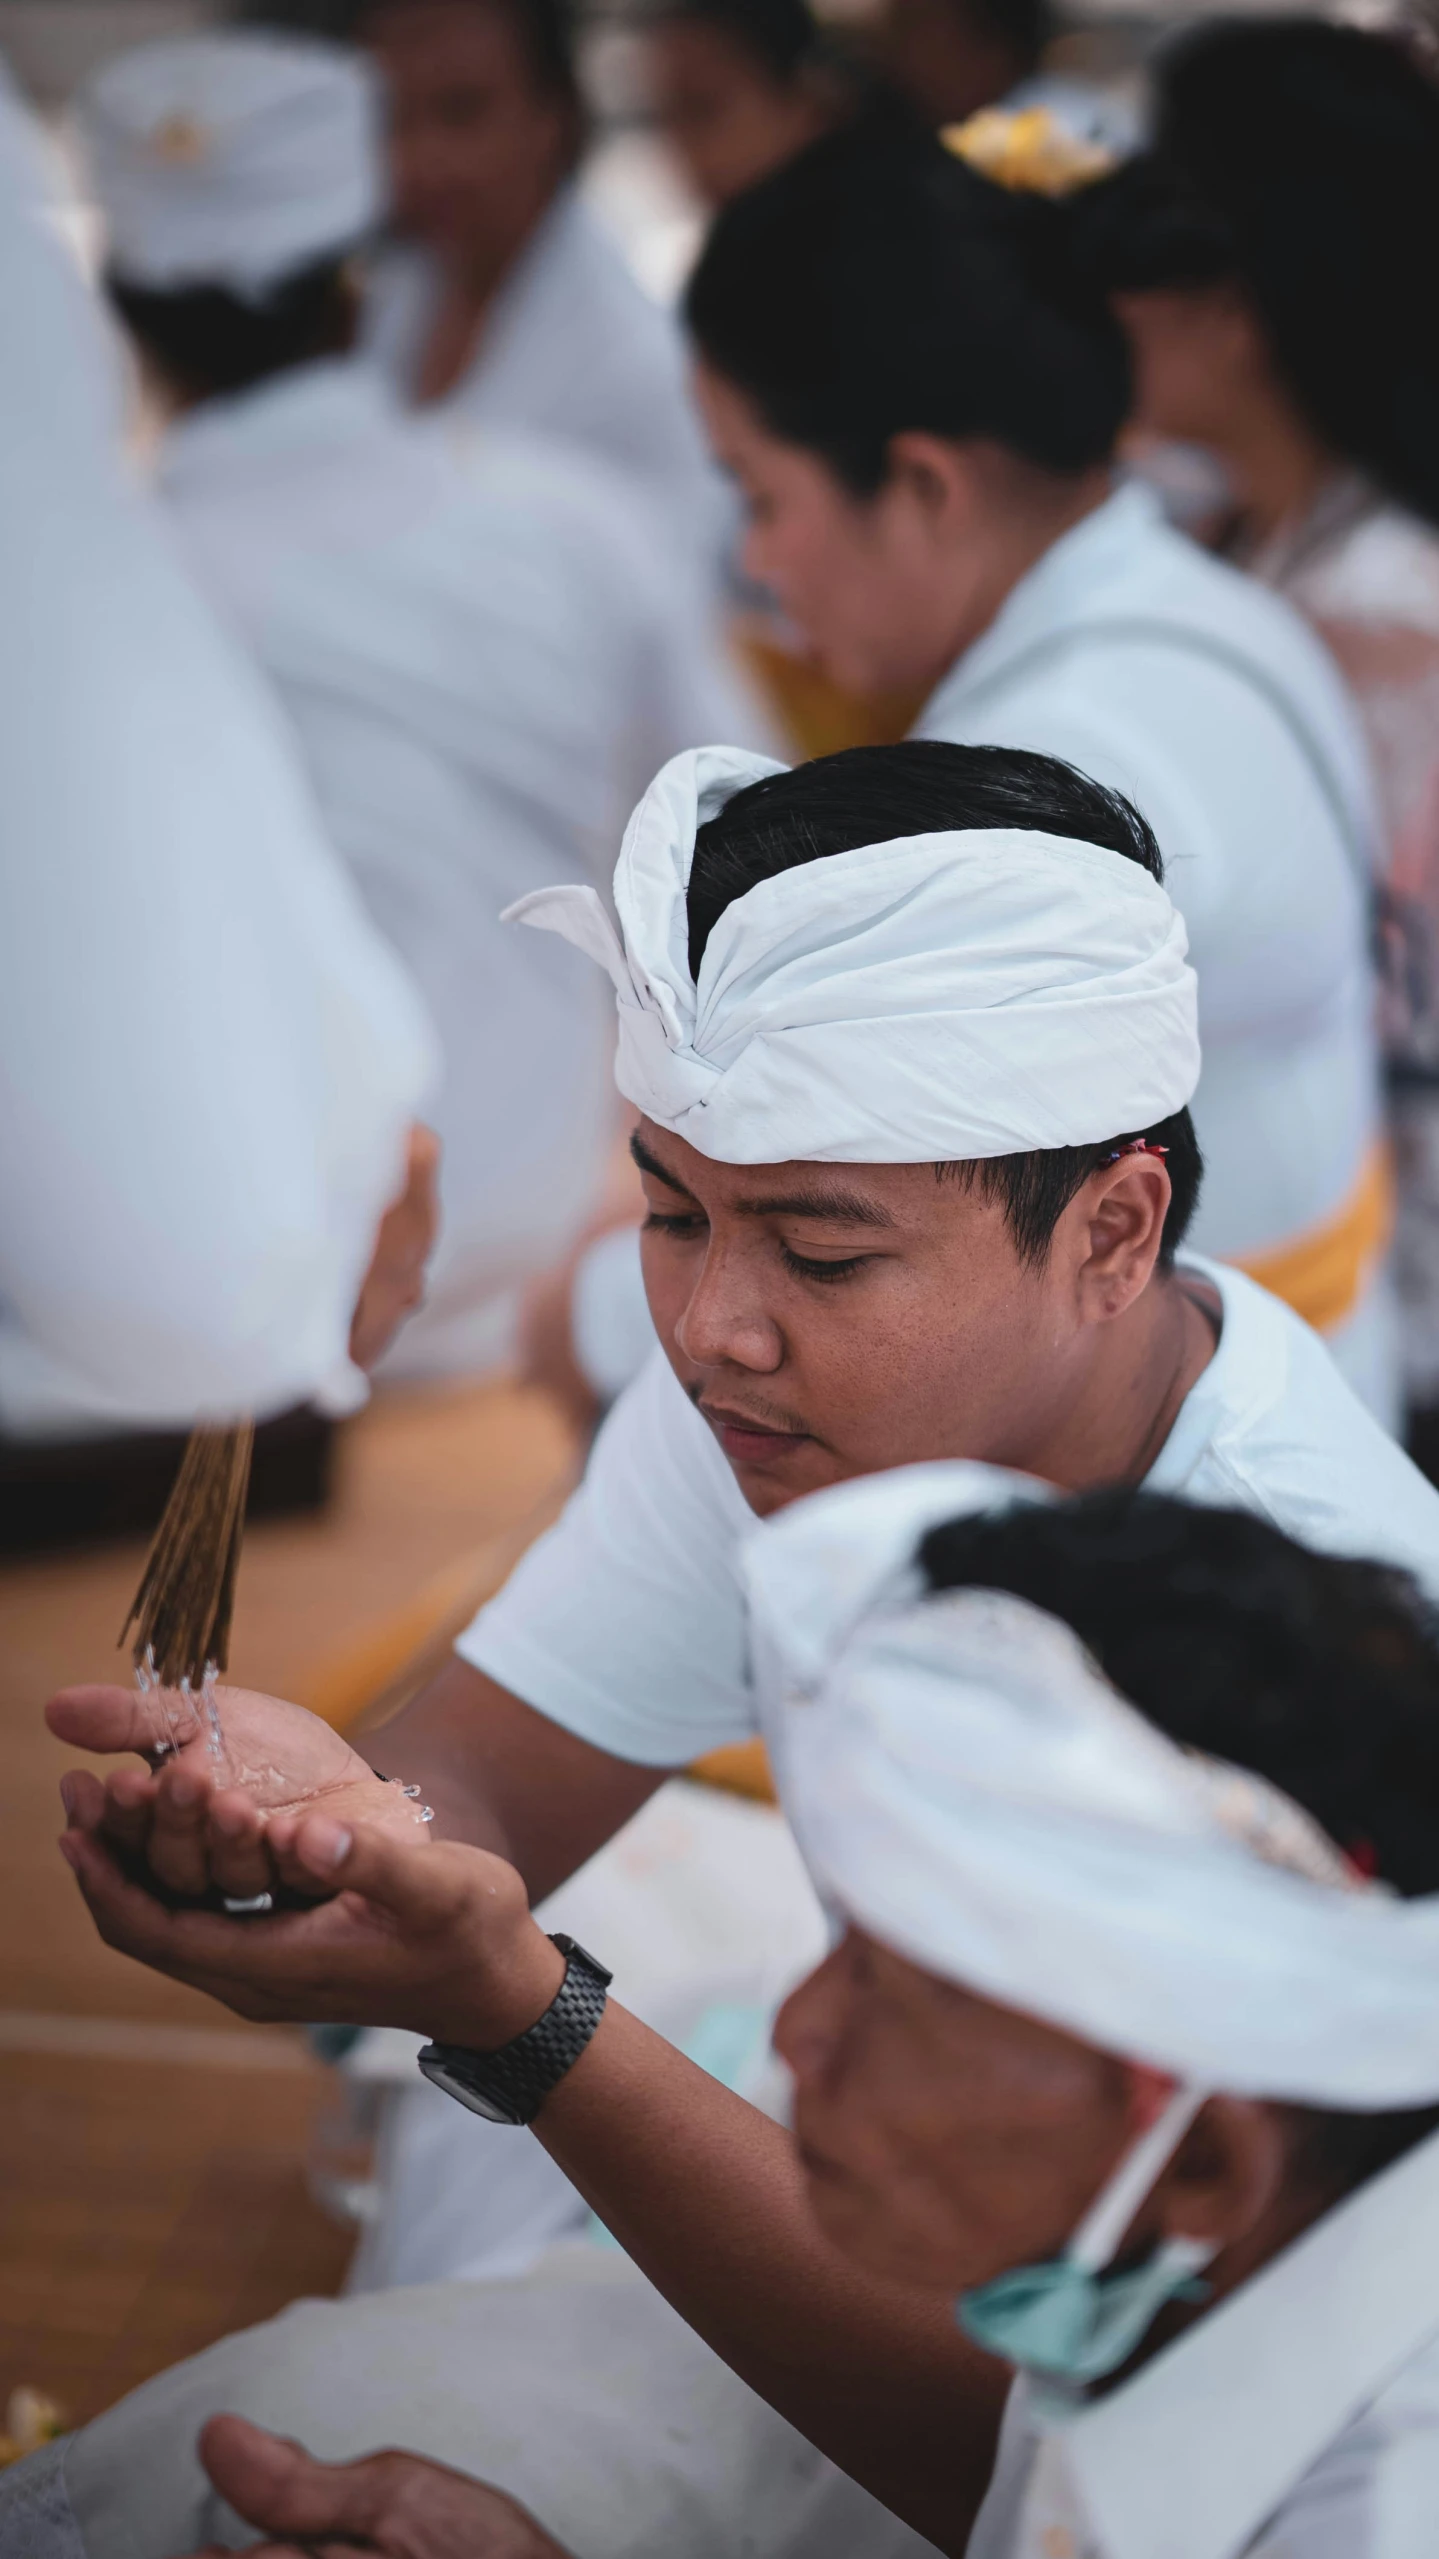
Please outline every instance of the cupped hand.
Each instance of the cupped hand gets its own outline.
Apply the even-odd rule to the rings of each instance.
[[[399,1787],[386,1785],[342,1736],[304,1709],[261,1693],[226,1687],[217,1692],[225,1755],[217,1764],[202,1724],[191,1712],[175,1752],[150,1770],[122,1766],[103,1783],[84,1772],[71,1773],[62,1790],[69,1818],[147,1869],[165,1891],[197,1899],[213,1888],[243,1898],[270,1888],[277,1880],[268,1842],[269,1825],[277,1815],[322,1808],[349,1825],[371,1822],[424,1837]],[[112,1684],[61,1691],[46,1707],[46,1721],[57,1738],[98,1754],[136,1752],[153,1759],[171,1729],[153,1697]]]
[[[168,1905],[133,1881],[98,1830],[75,1822],[60,1841],[104,1942],[170,1977],[183,1979],[247,2017],[392,2025],[477,2049],[496,2049],[542,2016],[564,1977],[564,1958],[531,1917],[522,1877],[500,1857],[455,1843],[435,1843],[373,1823],[352,1828],[321,1813],[272,1815],[268,1841],[280,1881],[312,1899],[309,1906],[242,1920],[203,1908]]]
[[[258,2525],[272,2538],[251,2547],[251,2559],[300,2559],[303,2551],[324,2559],[357,2559],[362,2552],[381,2559],[566,2559],[566,2554],[528,2513],[500,2492],[417,2455],[387,2450],[355,2462],[333,2465],[316,2462],[298,2443],[267,2433],[235,2416],[212,2418],[200,2437],[200,2457],[214,2486],[243,2520]],[[192,2559],[229,2559],[214,2547]]]

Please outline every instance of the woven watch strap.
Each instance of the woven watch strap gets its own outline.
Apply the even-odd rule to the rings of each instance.
[[[602,2017],[612,1975],[568,1935],[552,1931],[552,1941],[568,1960],[565,1978],[552,2003],[538,2021],[497,2052],[485,2053],[450,2047],[427,2047],[427,2052],[440,2052],[450,2073],[493,2102],[498,2101],[516,2124],[530,2124],[546,2097],[587,2047]]]

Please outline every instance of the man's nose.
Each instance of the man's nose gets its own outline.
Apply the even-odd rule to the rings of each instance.
[[[711,1237],[698,1277],[675,1332],[680,1352],[697,1367],[737,1365],[761,1374],[772,1374],[781,1364],[785,1350],[779,1328],[768,1313],[748,1254],[726,1249]]]

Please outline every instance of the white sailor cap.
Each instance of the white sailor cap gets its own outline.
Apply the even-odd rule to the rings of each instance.
[[[385,203],[379,94],[374,74],[360,55],[308,38],[237,32],[145,44],[107,63],[76,100],[75,119],[91,185],[107,228],[109,264],[124,279],[162,292],[210,282],[258,299],[287,274],[358,243],[378,225]]]

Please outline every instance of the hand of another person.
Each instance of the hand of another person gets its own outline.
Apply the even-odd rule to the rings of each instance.
[[[359,2553],[379,2554],[379,2559],[566,2559],[566,2554],[521,2507],[500,2492],[419,2456],[391,2450],[339,2466],[319,2463],[295,2443],[262,2431],[235,2416],[212,2419],[200,2437],[200,2456],[215,2488],[244,2520],[262,2528],[272,2538],[251,2547],[251,2559],[300,2559],[300,2552],[320,2553],[322,2559],[359,2559]],[[228,2559],[228,2554],[213,2546],[193,2559]]]
[[[143,1865],[164,1891],[198,1899],[213,1887],[237,1898],[258,1894],[277,1880],[268,1844],[268,1828],[276,1813],[322,1807],[348,1824],[374,1822],[419,1839],[426,1837],[398,1786],[384,1784],[344,1738],[303,1708],[254,1692],[224,1687],[217,1693],[228,1764],[218,1769],[198,1716],[177,1752],[160,1760],[166,1732],[154,1699],[114,1684],[63,1690],[46,1705],[46,1721],[58,1739],[98,1754],[135,1752],[156,1762],[150,1770],[126,1766],[112,1772],[104,1784],[84,1771],[74,1772],[65,1782],[66,1809],[84,1828],[103,1835],[120,1854]]]
[[[235,1918],[207,1909],[168,1906],[131,1880],[79,1804],[61,1843],[104,1942],[169,1976],[185,1980],[247,2017],[392,2025],[463,2046],[494,2050],[536,2022],[564,1980],[564,1958],[531,1916],[523,1880],[513,1867],[489,1852],[368,1823],[353,1829],[319,1813],[272,1815],[269,1841],[279,1879],[305,1895],[328,1897],[261,1917]],[[83,1772],[68,1781],[72,1794],[85,1782]]]
[[[363,1370],[371,1370],[389,1346],[405,1317],[423,1302],[425,1272],[435,1244],[440,1222],[437,1186],[440,1145],[433,1131],[417,1123],[410,1130],[406,1185],[380,1222],[373,1256],[354,1311],[349,1346],[351,1359]]]

